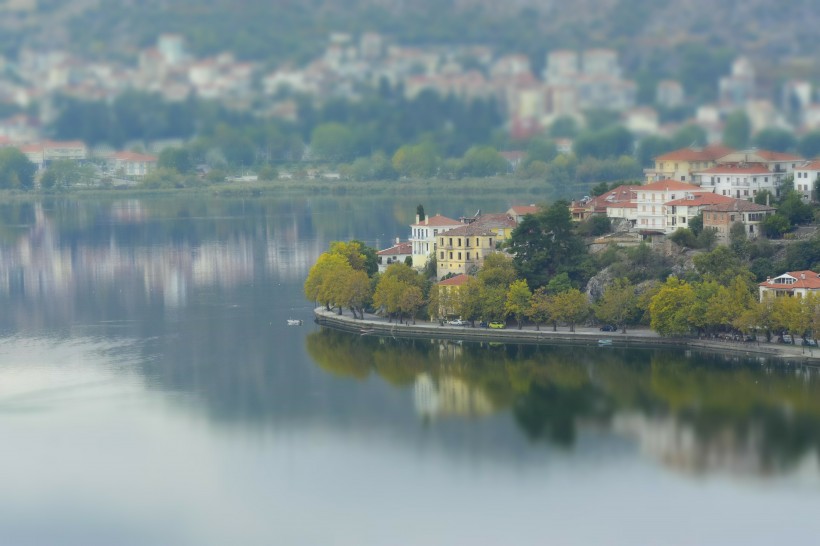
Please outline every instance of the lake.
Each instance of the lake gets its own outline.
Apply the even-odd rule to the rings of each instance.
[[[663,544],[814,544],[820,534],[820,374],[810,367],[681,351],[478,344],[352,336],[317,327],[301,287],[309,268],[331,240],[357,238],[380,248],[407,236],[418,202],[431,214],[471,215],[477,210],[500,211],[529,200],[418,197],[291,196],[240,200],[189,198],[57,200],[0,205],[0,545],[102,545]],[[287,327],[288,318],[304,319],[303,326]]]

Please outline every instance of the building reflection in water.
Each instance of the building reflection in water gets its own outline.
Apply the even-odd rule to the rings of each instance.
[[[287,281],[301,281],[328,242],[302,238],[298,220],[293,216],[284,224],[266,226],[265,235],[261,240],[255,230],[236,230],[227,237],[192,242],[184,236],[181,241],[171,241],[171,235],[148,240],[134,234],[133,226],[137,226],[136,232],[149,229],[144,225],[152,221],[140,201],[130,200],[112,204],[107,212],[108,219],[100,225],[85,226],[86,233],[69,238],[45,212],[42,203],[33,204],[33,224],[17,236],[11,244],[0,246],[0,295],[12,295],[30,300],[66,299],[82,288],[120,285],[125,278],[141,288],[147,297],[161,296],[168,307],[184,306],[192,289],[208,286],[231,288],[249,283],[260,271]],[[100,242],[100,232],[107,232],[107,240]]]
[[[820,375],[816,369],[799,366],[793,368],[731,358],[660,351],[607,351],[579,348],[510,346],[494,347],[446,341],[363,340],[356,336],[325,330],[309,336],[310,352],[320,366],[335,373],[363,379],[374,372],[396,387],[412,387],[414,412],[427,422],[442,418],[480,418],[501,412],[510,412],[521,430],[532,442],[545,442],[572,449],[581,435],[587,438],[610,434],[629,439],[647,456],[676,471],[697,474],[712,473],[763,477],[801,472],[820,482]],[[388,369],[377,364],[388,359],[393,364]],[[406,374],[400,382],[398,369]]]

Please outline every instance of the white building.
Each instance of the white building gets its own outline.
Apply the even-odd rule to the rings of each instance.
[[[820,178],[820,160],[815,160],[803,164],[795,169],[793,182],[795,190],[800,193],[804,201],[811,201],[815,182]]]
[[[668,226],[665,203],[688,197],[686,196],[704,192],[710,192],[710,190],[693,185],[673,180],[662,180],[636,188],[636,202],[637,208],[636,215],[637,221],[636,226],[641,232],[650,233],[672,233],[678,226]]]
[[[434,216],[425,218],[424,220],[420,220],[418,214],[416,217],[416,222],[410,226],[411,230],[411,235],[408,242],[412,245],[412,253],[413,267],[420,268],[425,266],[430,255],[436,251],[436,242],[438,234],[463,226],[462,222],[437,214]]]

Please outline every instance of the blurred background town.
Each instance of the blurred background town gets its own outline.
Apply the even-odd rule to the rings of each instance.
[[[503,170],[486,155],[498,151],[520,178],[538,178],[582,196],[585,186],[602,181],[639,180],[658,155],[683,147],[722,143],[733,149],[758,148],[813,158],[820,153],[820,113],[816,22],[820,16],[811,0],[775,4],[763,1],[578,0],[570,6],[556,0],[522,0],[500,3],[477,0],[356,0],[293,2],[158,0],[2,0],[0,12],[0,145],[21,149],[38,168],[57,160],[97,160],[97,173],[134,181],[160,165],[167,175],[197,173],[220,181],[227,176],[272,179],[309,175],[355,179],[481,176]]]

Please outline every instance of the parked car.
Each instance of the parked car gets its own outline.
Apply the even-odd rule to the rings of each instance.
[[[789,334],[783,334],[780,338],[780,342],[783,343],[793,344],[793,339],[791,335]]]
[[[802,343],[804,346],[817,347],[818,345],[816,340],[812,339],[804,339],[803,338]]]
[[[479,327],[486,328],[488,327],[488,323],[486,321],[482,321],[479,323]]]
[[[600,331],[610,332],[614,332],[617,331],[617,326],[609,324],[605,324],[600,327]]]
[[[488,326],[493,329],[502,329],[506,328],[506,324],[502,322],[498,322],[496,321],[494,322],[490,322]]]
[[[455,319],[447,322],[448,325],[459,326],[465,326],[469,325],[469,322],[465,320],[459,319]]]

